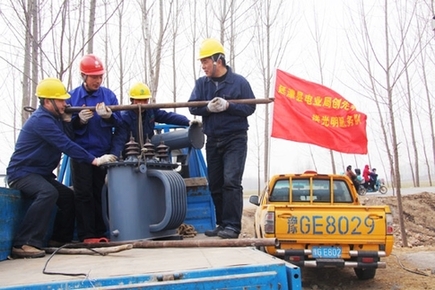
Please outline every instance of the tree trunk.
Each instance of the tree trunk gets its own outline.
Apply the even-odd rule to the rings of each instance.
[[[94,52],[94,39],[93,41],[94,33],[95,20],[96,6],[96,0],[90,0],[89,19],[88,32],[88,36],[87,53],[90,54]]]

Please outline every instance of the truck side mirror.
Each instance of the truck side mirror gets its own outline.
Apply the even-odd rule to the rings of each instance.
[[[258,196],[256,195],[252,195],[249,197],[249,201],[252,205],[253,204],[257,206],[259,206]]]

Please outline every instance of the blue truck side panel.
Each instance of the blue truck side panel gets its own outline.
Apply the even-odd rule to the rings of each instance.
[[[94,288],[105,289],[159,289],[163,290],[176,289],[202,289],[206,290],[213,289],[239,289],[248,290],[273,289],[280,290],[284,289],[297,290],[301,289],[301,277],[299,268],[283,261],[282,263],[272,264],[244,266],[227,268],[193,271],[181,272],[168,274],[146,275],[141,275],[122,277],[98,279],[94,280],[68,281],[40,284],[14,286],[12,287],[0,287],[0,289],[9,290],[23,290],[88,289]]]
[[[23,218],[26,211],[30,203],[22,200],[20,191],[12,189],[0,187],[0,261],[6,260],[9,254],[11,249],[14,236],[17,230],[20,223]]]

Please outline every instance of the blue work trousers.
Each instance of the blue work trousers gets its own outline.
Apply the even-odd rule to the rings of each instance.
[[[68,243],[72,241],[74,232],[74,195],[73,190],[62,184],[52,177],[47,178],[37,174],[31,174],[10,183],[9,186],[20,191],[23,197],[32,201],[22,221],[14,240],[13,247],[20,247],[23,245],[30,245],[39,248],[45,247],[45,238],[51,224],[51,219],[53,211],[57,205],[56,217],[54,222],[53,231],[51,239],[55,241]]]
[[[106,225],[104,221],[102,207],[102,189],[105,182],[106,169],[88,164],[78,162],[72,159],[71,161],[72,169],[72,176],[75,198],[77,233],[79,240],[82,241],[89,238],[97,238],[106,237],[107,233]]]
[[[243,195],[242,178],[244,170],[247,153],[247,133],[242,133],[216,138],[207,137],[206,150],[206,155],[209,187],[214,204],[216,213],[216,223],[220,226],[231,229],[237,233],[241,232],[241,223],[243,208]]]

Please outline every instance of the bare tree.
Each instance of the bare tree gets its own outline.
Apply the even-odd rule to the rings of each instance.
[[[401,53],[402,53],[402,57],[404,69],[406,100],[409,121],[410,123],[411,146],[413,149],[413,154],[414,164],[413,173],[415,170],[414,181],[414,186],[420,187],[419,159],[419,157],[415,133],[414,130],[413,98],[414,98],[411,87],[410,72],[410,63],[413,59],[412,57],[411,59],[407,50],[406,40],[406,36],[409,32],[410,27],[410,23],[414,22],[412,20],[415,15],[415,11],[416,7],[414,3],[414,5],[411,9],[407,9],[402,13],[398,12],[400,16],[398,23],[402,41],[404,44]],[[418,41],[411,49],[411,55],[415,54],[417,50],[415,46],[420,46]],[[411,12],[411,19],[408,21],[404,15],[408,13]],[[405,19],[400,19],[403,17]]]
[[[303,24],[317,25],[319,30],[312,29],[314,39],[318,38],[317,47],[312,44],[301,49],[301,43],[293,43],[300,27],[301,10],[294,6],[301,3],[287,0],[275,1],[181,1],[175,0],[97,1],[9,0],[2,4],[0,19],[11,33],[13,41],[2,44],[3,51],[0,60],[13,70],[12,76],[20,75],[19,80],[15,80],[9,95],[19,94],[15,105],[9,108],[23,124],[28,113],[22,111],[22,106],[35,106],[34,89],[40,78],[47,76],[65,78],[68,88],[72,86],[73,76],[77,74],[77,59],[86,52],[105,51],[106,81],[110,88],[109,77],[114,91],[119,87],[122,99],[125,84],[133,77],[143,79],[150,87],[155,98],[160,91],[169,89],[174,103],[179,95],[186,96],[183,85],[193,87],[193,81],[201,71],[197,58],[198,41],[210,37],[221,39],[226,49],[228,62],[234,70],[248,78],[258,99],[271,97],[271,84],[276,67],[295,69],[295,59],[302,59],[301,50],[310,51],[309,57],[304,57],[302,62],[317,61],[313,65],[321,67],[320,78],[322,83],[332,82],[330,74],[331,51],[325,58],[325,43],[321,35],[332,30],[321,30],[331,24],[319,25],[322,15]],[[369,141],[379,146],[365,157],[370,161],[388,163],[385,172],[391,171],[394,189],[400,184],[396,166],[409,176],[408,162],[415,174],[415,168],[420,168],[415,178],[422,178],[426,171],[430,178],[435,164],[434,109],[430,66],[434,65],[433,33],[427,37],[427,11],[433,11],[433,0],[417,1],[400,0],[381,4],[362,2],[368,10],[360,10],[361,22],[357,15],[350,23],[361,23],[361,30],[348,37],[356,64],[345,77],[353,77],[359,85],[353,87],[355,93],[370,102],[370,118],[374,121],[370,133],[377,136]],[[250,141],[248,162],[257,169],[257,188],[269,176],[270,134],[269,129],[270,105],[260,105],[251,120],[250,134],[257,134]],[[301,162],[321,168],[316,147],[309,147],[310,161]],[[381,36],[379,26],[379,11],[387,9]],[[409,147],[410,161],[403,161],[405,146]],[[331,153],[332,164],[341,162]],[[344,2],[354,9],[357,2]],[[376,32],[370,28],[376,17]],[[401,151],[403,165],[397,163]],[[402,130],[397,118],[403,118]],[[408,132],[406,137],[400,136],[402,131]],[[334,75],[334,81],[342,77]],[[163,76],[170,76],[164,82]]]
[[[411,7],[403,7],[404,3],[399,1],[395,5],[396,10],[389,7],[389,2],[385,0],[383,6],[384,10],[383,43],[384,51],[379,50],[373,34],[370,29],[370,25],[368,15],[365,10],[365,4],[361,0],[359,12],[361,23],[361,47],[362,53],[357,53],[356,48],[353,41],[349,37],[349,42],[356,59],[359,64],[358,68],[366,74],[365,76],[359,76],[357,80],[377,109],[380,122],[384,138],[384,146],[387,152],[392,173],[393,184],[396,189],[402,239],[403,246],[408,246],[403,216],[403,211],[401,193],[401,188],[402,184],[400,166],[400,151],[401,143],[398,136],[398,131],[396,127],[397,118],[400,118],[396,111],[400,108],[400,101],[396,96],[395,90],[401,81],[408,82],[411,80],[405,78],[407,68],[412,64],[419,52],[417,42],[410,28],[414,20],[415,12],[415,6]],[[401,38],[393,38],[392,28],[395,22],[390,20],[390,16],[392,12],[399,13],[403,11],[408,12],[407,16],[399,19],[398,28]],[[386,121],[382,118],[386,111],[387,117]],[[378,69],[382,72],[379,77],[376,73]],[[404,48],[409,46],[409,50]],[[364,78],[367,82],[363,83]]]
[[[323,57],[324,52],[322,53],[323,44],[324,40],[324,33],[320,29],[326,26],[322,23],[319,23],[318,20],[319,18],[317,14],[316,6],[313,6],[313,11],[314,15],[313,19],[314,25],[314,31],[310,30],[312,38],[315,44],[317,61],[320,77],[320,83],[324,85],[325,83],[324,68],[324,64],[325,60]],[[333,150],[329,150],[331,161],[332,172],[335,174],[336,172],[336,163],[334,158],[334,154]],[[316,167],[314,158],[312,158],[314,166]]]
[[[159,84],[160,72],[164,50],[166,43],[170,43],[167,39],[167,34],[171,21],[173,5],[174,0],[163,2],[163,0],[153,1],[149,6],[146,0],[142,0],[140,4],[144,29],[142,37],[144,41],[145,45],[144,62],[145,60],[146,68],[147,82],[151,90],[153,96],[152,101],[155,102]],[[158,18],[156,22],[158,23],[157,28],[151,26],[152,23],[156,23],[153,20],[153,15],[152,11],[157,11]]]
[[[89,54],[94,52],[94,44],[93,40],[95,23],[96,5],[96,0],[90,0],[89,18],[88,29],[88,38],[87,53]]]
[[[281,65],[283,58],[288,52],[294,31],[290,29],[292,21],[296,21],[297,17],[288,12],[296,10],[286,6],[283,1],[276,2],[271,0],[265,1],[253,1],[256,23],[254,30],[255,35],[252,43],[258,43],[254,48],[255,55],[258,60],[258,67],[262,80],[263,98],[270,98],[271,92],[272,80],[275,68]],[[257,172],[258,184],[258,189],[260,189],[260,183],[269,179],[269,141],[270,143],[269,118],[270,114],[269,109],[269,105],[265,105],[264,112],[264,131],[263,135],[264,145],[264,152],[263,157],[264,161],[264,165],[263,179],[260,175],[260,171]],[[274,31],[283,31],[286,30],[286,37],[284,38],[281,33],[275,34]],[[285,6],[289,9],[282,9],[280,8]],[[280,23],[278,19],[282,20]]]
[[[39,0],[34,0],[33,3],[31,12],[32,18],[32,64],[31,62],[32,68],[32,75],[31,79],[34,80],[31,82],[32,88],[32,92],[36,92],[36,87],[39,79],[38,75],[39,69],[38,63],[39,55],[39,28],[40,24],[39,19],[39,7],[40,5]],[[30,106],[34,108],[37,106],[37,97],[32,94],[30,102]]]
[[[196,66],[197,68],[196,64],[197,54],[196,56],[197,40],[198,36],[197,35],[197,25],[194,24],[197,22],[197,1],[193,1],[193,7],[190,6],[190,1],[189,4],[189,11],[192,11],[191,15],[193,16],[191,19],[190,24],[192,37],[191,42],[192,63],[193,79],[193,80],[197,80]]]
[[[179,0],[175,0],[173,6],[174,4],[174,11],[172,19],[172,26],[171,24],[172,32],[172,44],[171,42],[172,48],[172,55],[171,59],[172,63],[172,81],[173,85],[172,92],[172,98],[173,102],[177,102],[177,67],[178,69],[177,60],[177,49],[179,29],[182,13],[181,15],[183,5],[180,6]],[[176,111],[176,108],[173,110]]]
[[[123,42],[123,28],[122,30],[123,24],[123,17],[125,17],[124,13],[124,1],[121,1],[122,3],[119,7],[117,11],[118,17],[118,40],[119,62],[119,85],[120,91],[119,100],[121,104],[123,102],[124,88],[124,71]]]
[[[32,25],[32,18],[33,16],[32,11],[34,10],[33,5],[34,5],[33,1],[15,1],[11,0],[10,3],[13,8],[14,12],[16,13],[17,19],[21,22],[25,29],[24,32],[25,33],[24,40],[24,60],[22,74],[22,107],[29,106],[31,105],[31,78],[30,76],[32,60],[31,47],[34,42],[31,29]],[[27,120],[29,116],[29,112],[23,112],[21,116],[21,125]],[[10,26],[12,29],[13,25],[11,22]],[[22,8],[20,10],[18,6]]]
[[[429,181],[429,186],[433,186],[432,179],[430,163],[430,158],[429,158],[427,153],[426,146],[425,142],[422,142],[423,151],[425,163],[427,170],[428,177]],[[420,118],[418,114],[416,114],[416,116],[418,123],[419,126],[416,128],[419,128],[420,132],[420,134],[422,137],[426,136],[426,133],[424,129],[426,127],[421,123]]]
[[[423,41],[418,42],[419,49],[422,53],[419,55],[420,61],[418,65],[421,69],[421,77],[424,88],[424,93],[426,101],[426,106],[422,106],[421,111],[425,111],[428,115],[429,129],[431,143],[432,155],[432,165],[429,159],[425,148],[425,144],[423,141],[425,159],[425,163],[427,170],[429,181],[430,186],[432,186],[432,177],[430,168],[435,164],[435,128],[434,124],[435,120],[434,115],[434,109],[431,92],[428,79],[428,74],[427,63],[430,55],[434,55],[433,45],[427,45],[430,41],[434,41],[432,36],[427,43]],[[423,130],[419,114],[415,114],[419,120],[419,125],[421,133],[422,138],[427,135],[427,130]],[[423,34],[420,32],[423,31],[428,30],[427,25],[428,23],[425,23],[426,25],[421,25],[419,20],[417,24],[419,34]],[[433,0],[431,0],[431,4],[430,6],[433,15],[435,13],[433,5]],[[422,12],[423,18],[426,14],[426,8]]]

